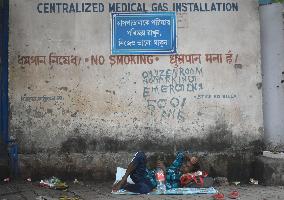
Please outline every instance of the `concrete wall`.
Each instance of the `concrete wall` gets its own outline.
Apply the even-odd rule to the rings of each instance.
[[[62,171],[70,170],[79,171],[96,169],[96,176],[103,176],[104,166],[111,171],[116,164],[124,165],[131,159],[128,154],[140,149],[149,152],[158,151],[172,153],[178,150],[189,149],[195,151],[223,151],[227,150],[253,148],[259,145],[263,135],[262,98],[262,85],[260,59],[260,35],[258,4],[256,0],[220,1],[229,9],[232,2],[239,7],[237,11],[229,10],[223,11],[222,3],[219,11],[201,11],[200,5],[212,8],[212,1],[193,1],[198,8],[177,13],[177,32],[178,54],[201,54],[201,63],[191,64],[187,62],[180,64],[173,64],[169,55],[145,57],[146,63],[140,64],[136,56],[130,65],[129,57],[119,57],[111,56],[111,16],[108,10],[108,4],[116,2],[141,2],[136,0],[128,1],[103,1],[104,12],[78,13],[40,13],[44,7],[37,9],[39,1],[33,0],[10,0],[9,96],[10,100],[10,133],[17,138],[22,156],[22,168],[28,169],[34,163],[44,168],[56,162]],[[150,75],[158,70],[166,70],[178,78],[188,78],[181,83],[186,90],[182,91],[174,83],[151,83]],[[75,56],[81,62],[76,64],[50,63],[50,57],[55,55],[64,56]],[[221,54],[222,62],[206,61],[206,54]],[[172,11],[172,3],[185,3],[182,1],[169,1],[160,10]],[[46,62],[37,64],[32,56],[46,56]],[[144,1],[148,11],[155,10],[154,2]],[[23,59],[30,59],[30,63],[22,63]],[[124,63],[117,63],[117,59],[123,58]],[[166,92],[161,91],[162,86],[168,88]],[[101,59],[97,63],[94,62],[95,58]],[[61,155],[56,159],[57,154]]]
[[[283,101],[284,103],[284,20],[282,14],[284,11],[284,4],[277,3],[279,4],[274,4],[264,5],[260,7],[261,32],[262,52],[263,80],[264,123],[266,141],[270,147],[272,149],[276,148],[276,150],[284,150],[284,118],[283,114],[284,106]]]

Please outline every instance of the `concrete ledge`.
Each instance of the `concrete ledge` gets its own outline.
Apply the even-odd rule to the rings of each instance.
[[[126,167],[133,157],[135,152],[119,152],[115,153],[105,152],[90,152],[85,154],[79,153],[68,153],[70,154],[62,153],[54,153],[20,154],[19,157],[21,174],[23,178],[31,177],[34,179],[41,179],[45,177],[56,176],[62,178],[71,180],[75,178],[102,181],[114,179],[117,166]],[[204,153],[198,152],[200,153],[196,153],[200,158],[202,169],[208,171],[210,176],[215,177],[222,176],[226,177],[231,181],[238,181],[247,182],[252,175],[253,169],[253,164],[255,160],[255,155],[251,152],[234,152]],[[175,153],[163,153],[147,152],[148,164],[148,168],[154,168],[158,158],[164,161],[167,167],[172,162],[175,157]]]
[[[273,158],[265,156],[258,156],[256,160],[255,167],[255,178],[257,178],[259,180],[261,184],[268,185],[284,185],[284,158]]]

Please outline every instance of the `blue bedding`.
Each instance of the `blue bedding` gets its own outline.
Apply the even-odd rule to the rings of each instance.
[[[150,195],[184,195],[201,194],[214,194],[219,192],[214,188],[212,187],[208,188],[178,188],[167,190],[165,194],[157,193],[159,192],[155,191],[148,193]],[[127,191],[122,189],[116,192],[112,192],[112,194],[123,195],[136,195],[140,193],[127,192],[129,191]]]

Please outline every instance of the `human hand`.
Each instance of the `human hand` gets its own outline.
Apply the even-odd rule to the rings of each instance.
[[[196,164],[198,162],[198,158],[194,156],[190,158],[191,165],[192,164]]]
[[[184,154],[185,159],[188,161],[190,161],[190,157],[191,159],[189,152],[187,151],[185,151]]]
[[[166,168],[163,162],[159,160],[157,162],[157,168],[161,168],[165,173],[166,169]]]
[[[118,191],[119,190],[126,184],[127,180],[128,179],[124,179],[123,177],[123,179],[114,184],[112,188],[113,191]]]

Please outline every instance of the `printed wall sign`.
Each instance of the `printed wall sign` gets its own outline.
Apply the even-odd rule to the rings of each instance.
[[[176,53],[176,14],[173,12],[163,12],[159,13],[112,13],[112,54],[118,55],[135,54],[172,54]]]

